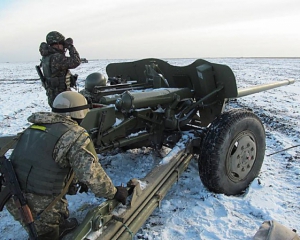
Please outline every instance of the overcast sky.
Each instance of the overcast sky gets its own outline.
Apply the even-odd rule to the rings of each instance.
[[[300,0],[140,0],[19,0],[0,0],[0,62],[29,61],[35,61],[41,58],[38,50],[40,43],[44,41],[48,32],[55,30],[60,32],[66,37],[72,37],[75,45],[81,56],[90,59],[135,59],[152,57],[159,58],[198,58],[221,57],[300,57]]]

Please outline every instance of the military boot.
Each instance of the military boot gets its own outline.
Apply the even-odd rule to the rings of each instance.
[[[70,218],[65,220],[63,220],[65,221],[61,223],[59,227],[59,239],[61,239],[67,234],[74,230],[78,225],[78,222],[76,218]]]
[[[39,234],[38,236],[38,240],[58,240],[59,238],[59,229],[60,228],[56,227],[50,232],[48,232],[43,234]],[[28,240],[30,240],[29,238]]]

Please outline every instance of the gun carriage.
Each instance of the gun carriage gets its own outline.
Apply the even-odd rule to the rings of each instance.
[[[131,179],[128,183],[128,188],[131,193],[131,199],[122,215],[113,214],[113,210],[117,205],[116,201],[110,200],[91,210],[73,235],[74,239],[88,239],[89,234],[98,233],[99,239],[131,239],[130,233],[135,234],[166,194],[168,190],[178,179],[180,175],[187,167],[193,157],[197,158],[200,178],[205,186],[211,191],[228,195],[242,194],[259,172],[263,162],[265,151],[265,133],[263,125],[259,118],[251,111],[243,109],[233,109],[225,112],[225,106],[229,100],[286,85],[292,84],[295,80],[288,80],[241,89],[237,88],[236,80],[232,71],[228,66],[214,63],[199,59],[187,66],[173,66],[160,59],[144,59],[139,61],[108,64],[106,69],[109,79],[118,80],[119,84],[94,88],[94,94],[100,95],[100,101],[92,104],[93,106],[81,123],[91,136],[98,153],[107,152],[116,148],[134,148],[144,146],[159,148],[166,146],[173,150],[143,179]],[[140,181],[147,182],[147,187],[142,189],[140,185]],[[0,139],[0,147],[8,138]]]

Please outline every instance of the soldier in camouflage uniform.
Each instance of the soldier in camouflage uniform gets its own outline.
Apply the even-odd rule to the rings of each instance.
[[[79,54],[73,44],[73,40],[70,38],[65,39],[65,37],[60,33],[56,31],[52,31],[47,34],[46,39],[47,43],[41,42],[39,50],[42,56],[41,64],[45,80],[44,86],[48,97],[48,102],[51,108],[54,100],[57,95],[62,92],[70,90],[71,87],[76,87],[77,75],[72,75],[69,69],[73,69],[80,65],[81,62]],[[70,56],[68,57],[64,54],[67,48]]]
[[[89,75],[87,77],[85,81],[85,89],[81,90],[80,93],[91,103],[99,103],[100,99],[100,96],[96,93],[94,88],[97,86],[106,86],[107,80],[103,74],[99,73],[96,72]]]
[[[111,180],[100,165],[93,143],[85,129],[78,125],[78,124],[85,116],[88,111],[88,105],[86,100],[81,94],[71,91],[66,91],[58,95],[54,101],[53,106],[53,112],[40,112],[32,114],[27,120],[33,124],[22,133],[13,152],[10,157],[20,184],[21,188],[24,192],[33,215],[39,239],[59,239],[70,230],[73,230],[78,224],[75,218],[67,219],[69,215],[68,204],[64,194],[60,194],[66,189],[67,182],[72,180],[72,176],[83,184],[86,184],[97,197],[103,197],[109,199],[115,199],[125,204],[128,194],[126,188],[121,186],[115,187]],[[27,230],[19,216],[19,212],[11,198],[6,204],[8,210],[24,227]],[[53,200],[61,195],[57,201]],[[47,207],[51,204],[52,208]]]

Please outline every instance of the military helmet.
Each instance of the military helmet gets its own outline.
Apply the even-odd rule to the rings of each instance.
[[[57,43],[63,42],[65,39],[65,37],[60,33],[56,31],[52,31],[48,33],[46,37],[46,40],[49,45],[51,45]]]
[[[89,91],[89,92],[93,92],[94,87],[97,86],[106,86],[107,79],[106,78],[103,74],[96,72],[87,76],[87,77],[85,81],[85,89]]]
[[[89,106],[85,97],[79,93],[78,92],[70,91],[66,91],[57,95],[55,99],[54,100],[53,105],[52,112],[54,112],[70,116],[75,119],[83,119],[86,115],[89,110]]]

